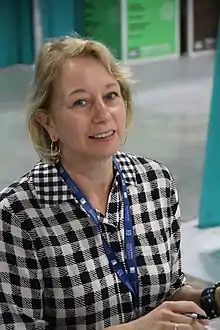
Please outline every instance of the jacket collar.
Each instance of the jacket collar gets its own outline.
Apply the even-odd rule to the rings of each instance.
[[[42,162],[38,162],[29,174],[28,177],[29,184],[32,186],[32,190],[40,203],[43,207],[60,204],[74,199],[70,189],[62,178],[59,174],[55,165]],[[132,185],[136,185],[137,183],[135,167],[130,156],[124,153],[118,152],[115,156],[121,167],[127,186]],[[119,175],[116,175],[116,179],[118,179]]]

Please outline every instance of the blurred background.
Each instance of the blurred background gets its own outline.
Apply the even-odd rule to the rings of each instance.
[[[0,0],[0,35],[1,39],[0,64],[0,131],[1,145],[0,190],[31,169],[38,159],[32,147],[27,133],[25,113],[26,107],[25,102],[33,75],[36,55],[42,43],[50,38],[68,35],[77,32],[82,36],[96,39],[105,43],[122,63],[131,67],[136,83],[134,87],[135,114],[133,123],[128,134],[128,139],[122,150],[158,160],[166,165],[171,171],[175,179],[179,193],[183,224],[183,263],[190,280],[198,286],[208,282],[220,280],[220,216],[218,208],[220,199],[220,190],[218,182],[220,163],[219,154],[220,126],[220,55],[218,39],[218,27],[220,8],[220,0],[110,0]]]

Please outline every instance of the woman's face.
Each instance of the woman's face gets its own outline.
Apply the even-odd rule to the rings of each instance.
[[[59,140],[63,157],[73,158],[78,156],[85,159],[103,159],[111,157],[118,149],[125,136],[126,122],[126,108],[117,81],[110,75],[102,64],[97,60],[91,57],[82,57],[68,60],[64,66],[61,75],[54,85],[54,94],[52,98],[51,115],[47,120],[47,124],[46,128],[52,140]]]

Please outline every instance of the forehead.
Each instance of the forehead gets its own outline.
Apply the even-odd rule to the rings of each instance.
[[[109,83],[116,82],[115,78],[110,74],[102,63],[96,59],[91,57],[80,57],[76,58],[67,60],[62,69],[61,74],[59,78],[59,83],[66,86],[70,85],[73,87],[84,87],[90,88],[90,87],[104,84],[105,85]]]

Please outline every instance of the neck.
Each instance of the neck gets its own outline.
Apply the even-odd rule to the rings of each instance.
[[[80,189],[84,192],[87,197],[90,197],[92,193],[98,194],[102,194],[109,193],[110,187],[114,176],[113,169],[112,158],[107,159],[103,160],[96,160],[76,159],[75,157],[74,162],[69,162],[65,160],[66,159],[61,160],[63,166],[73,180],[76,182]]]

